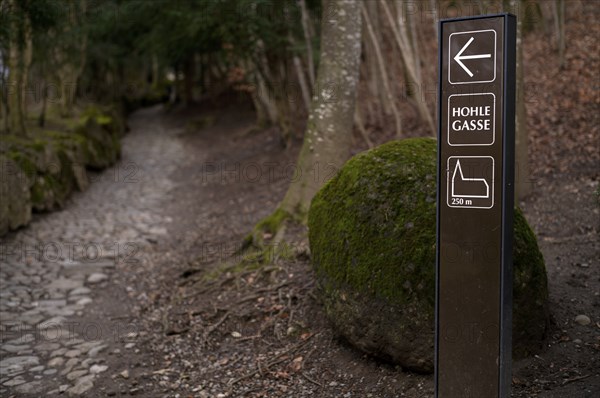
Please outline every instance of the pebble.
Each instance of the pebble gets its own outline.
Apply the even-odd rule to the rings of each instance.
[[[37,365],[39,364],[39,358],[34,356],[14,356],[16,357],[11,357],[0,360],[0,368],[7,368],[11,366],[27,367]]]
[[[54,357],[48,362],[48,366],[51,367],[57,367],[61,366],[65,362],[64,358],[60,357]]]
[[[122,377],[125,379],[128,379],[129,377],[129,371],[127,370],[125,370],[121,372],[120,375]]]
[[[94,374],[98,374],[103,372],[107,370],[108,368],[108,366],[104,365],[92,365],[90,368],[90,373]]]
[[[94,284],[102,282],[108,279],[108,277],[106,274],[100,273],[93,273],[88,277],[87,282],[91,284]]]
[[[75,289],[74,288],[71,292],[70,290],[69,296],[85,295],[89,295],[87,294],[91,293],[91,289],[87,287],[79,287]]]
[[[65,356],[69,358],[72,358],[77,357],[81,355],[81,351],[77,349],[73,350],[70,350],[65,353]]]
[[[92,299],[88,297],[84,297],[80,299],[76,302],[77,305],[81,305],[82,306],[86,305],[92,302]]]
[[[105,345],[100,345],[90,349],[87,354],[90,357],[95,357],[103,350],[109,346]]]
[[[590,318],[588,316],[584,315],[577,315],[575,318],[575,322],[580,325],[585,326],[589,325],[591,322]]]
[[[577,339],[573,340],[573,343],[577,345],[581,345],[582,344],[582,340],[580,339]]]
[[[73,381],[87,374],[89,372],[86,370],[75,370],[77,371],[70,372],[66,377],[68,380]]]
[[[6,344],[2,346],[2,349],[10,353],[17,353],[24,350],[28,349],[30,347],[27,345],[18,345]]]
[[[39,381],[31,381],[33,382],[26,383],[21,385],[16,388],[16,391],[21,394],[32,394],[36,393],[41,392],[42,388],[42,383]]]
[[[20,376],[15,377],[15,378],[4,383],[3,384],[3,385],[8,387],[12,386],[16,386],[22,384],[24,384],[26,381]]]

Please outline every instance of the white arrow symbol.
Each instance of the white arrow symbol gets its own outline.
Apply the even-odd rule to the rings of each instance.
[[[471,37],[470,39],[457,54],[454,58],[455,61],[468,73],[470,77],[473,77],[473,73],[463,64],[462,60],[470,59],[474,59],[491,58],[491,54],[468,55],[462,56],[462,54],[467,48],[474,40],[474,37]]]

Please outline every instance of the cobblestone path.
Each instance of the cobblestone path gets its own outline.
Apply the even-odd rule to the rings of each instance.
[[[99,293],[108,286],[117,269],[137,266],[145,261],[143,249],[165,235],[171,218],[160,215],[160,210],[173,183],[168,177],[183,159],[181,141],[171,139],[176,130],[163,128],[157,107],[137,112],[130,120],[131,130],[123,140],[122,160],[114,167],[92,177],[93,182],[86,192],[74,194],[63,210],[39,216],[27,227],[0,239],[0,396],[43,396],[63,393],[69,396],[92,394],[97,375],[112,371],[106,357],[110,348],[109,340],[129,331],[125,330],[105,330],[103,322],[77,321],[86,318],[86,309]],[[134,342],[125,345],[124,349],[136,350]]]

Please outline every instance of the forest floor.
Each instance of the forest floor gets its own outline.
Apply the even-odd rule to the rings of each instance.
[[[290,251],[259,268],[238,253],[244,237],[259,219],[271,213],[286,191],[299,145],[282,152],[276,129],[253,130],[254,116],[244,105],[236,105],[166,112],[161,106],[140,110],[130,117],[131,132],[124,138],[121,162],[95,177],[88,191],[74,194],[62,211],[36,216],[31,225],[1,238],[0,297],[0,397],[54,395],[172,397],[432,397],[433,376],[412,373],[366,356],[339,340],[327,321],[314,286],[304,229],[291,231]],[[525,42],[533,194],[520,204],[535,232],[547,266],[551,320],[544,349],[535,356],[513,363],[513,397],[584,398],[600,396],[600,207],[596,193],[600,182],[599,57],[597,50],[600,25],[583,21],[597,17],[598,6],[581,12],[580,23],[569,25],[566,67],[561,72],[553,57],[546,56],[553,51],[545,33]],[[385,134],[372,130],[372,140],[381,143]],[[356,151],[363,149],[357,138]]]
[[[12,319],[27,323],[34,314],[24,308],[52,309],[62,317],[63,338],[57,339],[53,333],[35,333],[7,341],[11,328],[3,327],[2,358],[28,358],[2,374],[2,396],[38,396],[42,393],[60,394],[61,390],[93,397],[137,395],[147,397],[431,397],[433,390],[432,377],[408,372],[366,356],[336,338],[316,297],[304,230],[292,231],[291,251],[260,268],[234,266],[245,259],[236,254],[246,233],[275,207],[288,186],[287,167],[295,161],[296,151],[281,151],[276,129],[253,131],[253,113],[238,105],[217,112],[213,110],[165,113],[159,106],[139,111],[130,118],[131,132],[125,137],[121,163],[97,176],[90,190],[75,195],[63,211],[37,217],[30,226],[8,236],[3,243],[8,247],[60,244],[62,248],[77,237],[90,245],[106,248],[111,241],[120,251],[103,249],[98,256],[53,260],[47,251],[41,259],[43,269],[54,269],[47,275],[62,281],[64,289],[47,291],[39,272],[18,272],[2,267],[3,287],[38,285],[36,304],[2,295],[17,304],[9,309]],[[592,164],[536,180],[533,194],[521,205],[537,234],[547,264],[552,318],[545,349],[536,356],[514,363],[513,397],[596,397],[600,392],[600,281],[598,225],[599,207],[594,194],[599,182]],[[592,323],[583,326],[573,321],[577,315],[588,315]],[[29,268],[32,258],[9,265]],[[215,123],[199,130],[189,126]],[[84,285],[91,290],[73,292]],[[100,272],[104,277],[89,278]]]

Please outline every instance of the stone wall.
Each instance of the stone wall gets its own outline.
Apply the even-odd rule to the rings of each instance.
[[[2,135],[0,142],[0,236],[29,223],[33,212],[43,212],[61,208],[73,190],[85,190],[89,183],[87,170],[99,170],[114,164],[120,156],[120,138],[126,130],[123,116],[119,111],[89,107],[76,119],[68,121],[55,130],[43,129],[31,129],[26,137],[10,135]]]

